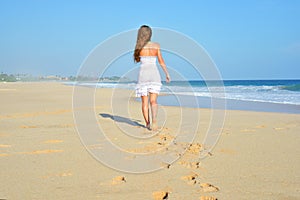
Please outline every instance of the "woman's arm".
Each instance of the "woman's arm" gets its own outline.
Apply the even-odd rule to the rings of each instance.
[[[161,53],[159,44],[158,43],[157,49],[157,53],[158,61],[159,63],[166,75],[166,82],[169,83],[171,81],[170,76],[168,72],[167,68]]]

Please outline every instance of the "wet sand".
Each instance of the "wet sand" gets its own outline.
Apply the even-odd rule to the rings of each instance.
[[[196,97],[185,95],[164,95],[159,99],[159,103],[163,105],[174,106],[178,106],[183,104],[186,107],[199,108],[207,108],[212,109],[210,108],[233,110],[253,111],[260,112],[268,112],[283,113],[296,114],[300,114],[300,105],[285,104],[277,103],[265,102],[240,100],[228,99],[227,100],[221,99],[214,99],[214,106],[212,103],[211,98],[207,97]]]
[[[95,92],[95,108],[80,108],[93,110],[97,122],[110,140],[121,148],[132,154],[128,160],[133,162],[137,153],[151,153],[160,148],[171,152],[170,143],[174,144],[172,148],[185,148],[185,153],[175,162],[162,164],[162,169],[149,173],[132,174],[116,170],[104,165],[88,152],[92,149],[97,149],[101,152],[102,145],[85,147],[81,142],[73,116],[72,100],[73,88],[59,83],[0,83],[0,156],[1,168],[0,199],[167,199],[288,199],[292,200],[300,198],[300,150],[299,146],[300,138],[300,115],[269,112],[259,112],[227,110],[224,125],[220,131],[220,137],[218,143],[207,155],[204,159],[199,159],[199,154],[203,146],[203,139],[211,121],[211,109],[184,108],[168,106],[160,106],[159,115],[161,129],[158,133],[146,130],[143,126],[142,116],[140,110],[140,102],[134,101],[132,91],[99,88]],[[196,110],[200,112],[200,120],[194,121],[199,125],[196,130],[187,126],[179,134],[181,117],[180,113],[185,112],[189,113]],[[193,144],[175,143],[176,137],[183,132],[195,132],[196,136]],[[130,130],[146,135],[154,135],[149,138],[139,139],[128,136],[125,132]],[[130,117],[120,111],[121,108],[128,108]],[[191,118],[183,119],[191,122],[195,120],[191,114]]]

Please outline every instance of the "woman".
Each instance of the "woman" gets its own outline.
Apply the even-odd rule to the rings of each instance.
[[[161,87],[161,80],[159,72],[156,63],[156,59],[157,59],[164,72],[166,76],[166,83],[170,82],[170,77],[167,70],[166,65],[162,57],[160,49],[160,45],[157,43],[151,42],[152,31],[149,26],[143,25],[138,31],[137,40],[134,53],[134,62],[140,62],[140,68],[136,90],[136,96],[141,97],[142,103],[142,110],[143,116],[145,120],[146,126],[149,130],[157,130],[157,111],[158,107],[157,102],[157,97],[160,91]],[[149,100],[150,102],[151,111],[152,117],[152,127],[150,127],[149,106]]]

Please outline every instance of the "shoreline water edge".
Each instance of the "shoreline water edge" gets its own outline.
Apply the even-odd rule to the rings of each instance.
[[[201,108],[233,110],[239,110],[265,112],[273,112],[293,114],[300,114],[300,80],[228,80],[223,82],[219,81],[210,82],[208,87],[205,81],[174,81],[170,84],[163,83],[162,91],[158,100],[159,104],[167,106],[178,106],[196,108]],[[111,88],[126,89],[134,91],[135,87],[135,82],[65,82],[66,85],[73,85],[75,84],[88,87],[103,88]],[[135,100],[140,101],[137,97]]]

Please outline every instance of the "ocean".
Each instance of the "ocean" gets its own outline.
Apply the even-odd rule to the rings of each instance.
[[[208,108],[211,107],[210,102],[211,98],[216,98],[225,99],[227,104],[226,109],[243,110],[266,111],[294,113],[300,113],[300,80],[234,80],[212,81],[193,81],[173,81],[167,84],[164,81],[161,93],[167,95],[161,95],[158,100],[160,104],[167,105],[180,106],[176,100],[178,96],[184,96],[185,100],[184,106]],[[135,82],[100,82],[98,83],[80,83],[83,85],[91,87],[106,88],[121,88],[133,90],[135,89]],[[189,105],[189,98],[187,97],[198,98],[198,104]]]
[[[228,99],[244,101],[250,101],[263,102],[285,104],[300,105],[300,80],[224,80],[222,85],[218,82],[216,82],[216,87],[224,87],[225,94],[225,98]],[[190,95],[206,97],[213,97],[219,95],[212,94],[209,90],[205,81],[193,81],[183,82],[185,86],[182,88],[182,83],[174,81],[169,86],[175,94]],[[212,91],[218,91],[218,89],[212,86]],[[214,85],[212,80],[210,85]],[[187,88],[189,83],[191,88]]]

